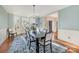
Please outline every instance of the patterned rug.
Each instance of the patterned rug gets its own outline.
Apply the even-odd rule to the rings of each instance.
[[[29,38],[25,36],[27,35],[20,35],[22,36],[18,36],[14,38],[14,40],[11,45],[8,51],[10,53],[36,53],[36,43],[34,41],[31,45],[31,49],[29,51]],[[67,48],[64,47],[56,43],[52,42],[52,53],[62,53],[66,53]],[[45,49],[47,50],[45,50],[47,54],[48,53],[51,53],[50,46],[48,44],[48,47],[47,45]],[[39,45],[39,53],[43,53],[43,47]]]

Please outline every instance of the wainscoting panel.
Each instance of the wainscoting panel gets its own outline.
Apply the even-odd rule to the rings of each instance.
[[[4,42],[7,36],[6,33],[6,28],[4,29],[0,29],[0,45]]]

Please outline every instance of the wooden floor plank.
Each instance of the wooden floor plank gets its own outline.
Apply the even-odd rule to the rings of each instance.
[[[12,37],[7,37],[5,41],[0,45],[0,53],[6,53],[8,50],[13,40]]]

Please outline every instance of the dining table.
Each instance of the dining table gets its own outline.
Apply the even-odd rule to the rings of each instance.
[[[39,53],[39,41],[42,37],[46,37],[45,36],[46,31],[38,31],[40,32],[37,31],[33,33],[30,34],[35,37],[36,41],[36,53]]]

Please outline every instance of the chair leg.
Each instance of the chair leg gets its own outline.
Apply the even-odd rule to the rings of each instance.
[[[30,40],[29,51],[31,47],[31,42]]]
[[[43,46],[44,52],[45,54],[45,45]]]
[[[52,54],[52,42],[50,42],[50,48]]]
[[[45,41],[44,39],[44,44],[43,49],[44,47],[44,54],[45,52]],[[46,38],[45,37],[45,39],[46,39]]]

